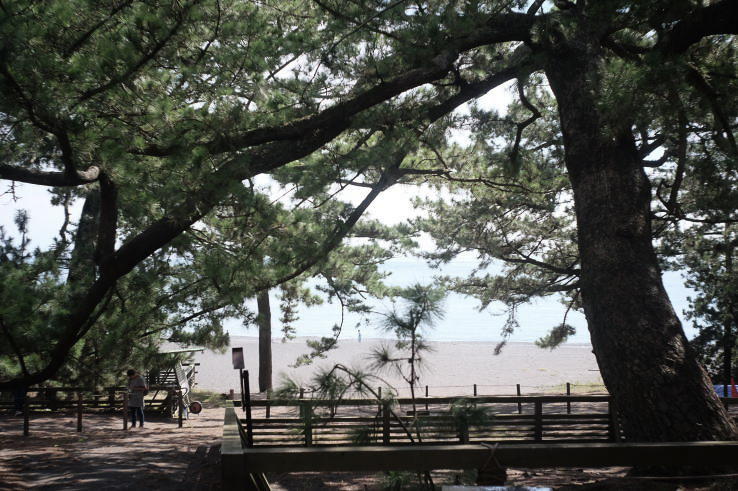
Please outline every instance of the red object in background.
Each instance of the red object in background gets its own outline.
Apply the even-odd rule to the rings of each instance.
[[[738,397],[738,391],[735,384],[734,378],[731,377],[731,397],[734,398]]]

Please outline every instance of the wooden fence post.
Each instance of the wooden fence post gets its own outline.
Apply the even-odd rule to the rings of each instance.
[[[468,444],[470,439],[469,434],[469,428],[468,421],[460,420],[458,424],[457,430],[459,435],[459,440],[461,444]]]
[[[377,399],[379,403],[377,407],[378,412],[378,416],[381,416],[383,413],[382,392],[382,388],[383,387],[379,386],[377,392],[378,396]]]
[[[57,390],[53,388],[47,388],[44,390],[47,407],[53,411],[55,411],[61,407],[61,404],[59,400],[59,395]]]
[[[169,418],[173,418],[175,413],[174,409],[174,405],[176,400],[174,390],[171,388],[167,388],[167,397],[166,399],[168,402],[166,409],[166,414]]]
[[[114,411],[115,409],[115,388],[109,388],[107,389],[108,393],[108,404],[110,411]]]
[[[123,393],[123,429],[126,430],[128,429],[128,393],[127,391]]]
[[[477,397],[477,384],[475,384],[477,383],[473,384],[473,393],[474,397]]]
[[[29,399],[27,393],[24,398],[23,405],[23,415],[24,419],[23,428],[23,435],[28,437],[30,433],[29,414],[30,409],[29,404]]]
[[[178,427],[181,428],[183,427],[183,407],[184,403],[183,400],[182,391],[180,387],[177,392],[178,412]]]
[[[570,397],[571,395],[571,385],[568,381],[566,384],[566,393],[567,397]],[[571,402],[569,401],[567,401],[567,414],[571,414]]]
[[[538,442],[542,441],[543,427],[542,406],[543,404],[541,400],[536,400],[534,404],[534,416],[535,420],[534,427],[534,441]]]
[[[609,428],[610,436],[610,441],[617,442],[621,441],[620,428],[616,411],[613,406],[612,402],[608,400],[608,410],[610,422]]]
[[[244,402],[244,397],[243,376],[243,368],[239,368],[239,377],[240,395],[241,407],[243,411],[243,409],[245,405]]]
[[[388,403],[384,403],[382,412],[383,422],[383,444],[388,445],[390,444],[390,412]]]
[[[244,380],[243,383],[244,389],[245,405],[244,409],[246,412],[247,434],[247,447],[253,447],[253,426],[250,387],[249,371],[245,370],[243,373]]]
[[[521,397],[521,391],[520,384],[516,384],[516,388],[517,396],[520,397]],[[522,414],[522,405],[520,401],[518,401],[518,414]]]
[[[82,418],[83,408],[82,391],[77,391],[77,432],[82,432]]]
[[[308,448],[313,445],[313,429],[312,420],[313,412],[310,403],[302,403],[305,427],[305,444]]]

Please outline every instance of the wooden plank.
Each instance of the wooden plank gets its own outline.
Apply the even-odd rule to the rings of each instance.
[[[446,407],[460,399],[472,401],[477,405],[486,404],[514,404],[517,409],[517,404],[533,404],[539,401],[546,405],[558,403],[564,407],[568,404],[579,403],[609,403],[611,397],[607,395],[551,395],[547,396],[507,396],[455,397],[420,397],[415,400],[417,405],[426,404],[438,407]],[[315,399],[311,399],[310,403],[315,406],[352,407],[378,406],[378,402],[373,399],[346,399],[339,401],[330,401]],[[305,400],[273,400],[266,399],[253,401],[253,407],[279,406],[290,407],[298,406],[305,403]],[[394,402],[401,407],[412,405],[412,398],[398,398]]]
[[[574,419],[570,417],[566,419],[555,419],[551,421],[547,418],[542,418],[540,438],[546,440],[558,438],[580,438],[584,435],[600,440],[608,440],[610,432],[608,419]],[[504,425],[499,423],[483,427],[474,426],[469,430],[472,440],[489,440],[526,439],[533,440],[535,436],[533,418],[526,421],[507,421]],[[333,421],[320,421],[312,426],[316,443],[321,442],[327,437],[333,440],[339,437],[350,439],[352,433],[360,429],[368,430],[379,433],[380,427],[375,420],[344,420],[337,424]],[[300,419],[283,420],[276,424],[255,424],[254,431],[258,444],[276,441],[281,438],[293,439],[304,432],[304,424]],[[437,441],[456,440],[459,431],[446,419],[426,420],[421,423],[422,438],[426,441]],[[410,441],[405,432],[395,421],[383,432],[393,441]]]
[[[224,467],[234,462],[251,472],[358,471],[445,469],[464,469],[479,468],[487,462],[491,454],[490,448],[480,445],[428,445],[292,448],[287,449],[269,448],[246,448],[238,459],[232,454],[224,454]],[[573,467],[631,466],[639,464],[679,466],[699,464],[722,465],[734,464],[738,449],[738,442],[678,442],[674,443],[639,443],[537,444],[499,445],[494,452],[494,456],[504,467]]]
[[[574,425],[587,424],[608,425],[610,422],[610,418],[609,414],[601,413],[583,413],[561,414],[551,414],[543,413],[542,418],[544,425]]]
[[[240,488],[247,478],[243,464],[242,451],[242,440],[239,429],[239,423],[234,408],[226,408],[225,412],[221,450],[222,474],[223,489]]]

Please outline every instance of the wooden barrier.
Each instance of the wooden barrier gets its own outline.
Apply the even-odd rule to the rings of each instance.
[[[455,419],[450,411],[451,405],[460,399],[450,397],[418,398],[415,403],[429,408],[416,418],[402,409],[411,403],[410,399],[393,400],[394,414],[390,410],[390,403],[368,399],[346,400],[335,402],[302,399],[294,401],[253,400],[251,405],[264,408],[264,418],[251,418],[249,427],[245,424],[247,434],[252,436],[253,446],[276,446],[349,445],[357,442],[369,444],[407,444],[417,442],[419,432],[424,443],[443,443],[493,441],[541,442],[546,441],[616,441],[620,439],[616,418],[609,405],[610,396],[489,396],[464,399],[475,408],[485,408],[493,421],[483,425],[468,425],[461,419]],[[282,414],[277,417],[272,416],[273,411]]]
[[[123,412],[123,428],[127,429],[128,425],[127,396],[127,387],[111,387],[98,391],[75,387],[43,387],[29,389],[23,405],[23,435],[27,437],[30,433],[30,414],[35,413],[53,411],[65,411],[70,412],[76,416],[76,426],[77,432],[83,432],[83,415],[85,411]],[[173,407],[178,401],[173,388],[169,386],[153,386],[149,390],[165,391],[167,395],[165,399],[154,400],[150,398],[146,400],[146,406],[148,411],[159,409],[169,417],[173,417]],[[0,412],[11,413],[15,411],[15,400],[0,400]],[[182,423],[180,418],[179,427]]]
[[[237,416],[234,408],[226,408],[221,456],[224,486],[259,491],[269,490],[263,472],[385,471],[390,470],[421,471],[437,469],[477,469],[481,484],[503,484],[504,468],[643,466],[658,466],[676,468],[688,466],[710,467],[733,466],[738,452],[738,442],[685,442],[637,443],[621,442],[623,435],[607,396],[505,396],[471,399],[476,407],[481,404],[508,404],[507,414],[495,414],[493,425],[486,425],[476,430],[446,432],[446,442],[439,437],[431,443],[426,435],[422,444],[397,444],[399,435],[405,436],[391,417],[388,402],[380,404],[375,400],[344,401],[337,406],[350,404],[365,411],[375,408],[379,412],[373,416],[333,417],[323,421],[314,418],[313,407],[320,401],[287,401],[253,400],[252,405],[264,408],[265,418],[251,419],[251,432]],[[348,445],[351,425],[362,425],[375,430],[373,445]],[[572,406],[579,402],[607,402],[607,412],[583,412]],[[282,405],[291,407],[306,418],[272,416],[272,409]],[[429,398],[416,403],[427,403],[431,413],[456,398]],[[738,399],[721,399],[735,418]],[[546,410],[546,404],[558,404],[566,409],[556,414]],[[591,442],[606,434],[610,442]],[[344,408],[330,407],[331,415]],[[533,405],[532,414],[523,413]],[[455,437],[459,443],[450,443]],[[397,400],[400,405],[408,401]]]
[[[303,472],[409,470],[450,469],[476,469],[483,471],[494,461],[504,467],[527,468],[550,467],[590,467],[647,465],[651,466],[734,465],[738,449],[738,442],[676,442],[654,443],[536,443],[487,445],[479,444],[380,446],[357,446],[268,448],[246,447],[243,428],[233,408],[227,408],[224,421],[223,440],[221,452],[224,488],[233,485],[248,489],[262,489],[253,483],[253,477],[265,472]]]
[[[221,449],[221,465],[222,489],[241,489],[258,491],[271,489],[262,473],[250,473],[243,464],[242,453],[247,437],[244,430],[237,417],[233,408],[227,408],[225,413],[222,444]]]
[[[126,391],[127,387],[108,387],[101,390],[93,390],[81,387],[44,387],[36,388],[32,387],[28,391],[28,395],[25,400],[31,412],[41,411],[74,410],[81,404],[84,411],[114,411],[120,409],[122,402],[122,393]],[[173,412],[173,408],[176,403],[173,386],[151,386],[149,392],[159,391],[168,395],[161,399],[153,399],[149,397],[146,401],[148,410],[159,410],[171,416]],[[10,399],[0,400],[0,413],[10,413],[14,411],[14,401]]]
[[[609,403],[610,395],[573,395],[568,396],[491,396],[462,398],[476,407],[487,407],[493,418],[493,424],[468,428],[457,428],[449,418],[449,406],[460,398],[448,397],[418,398],[416,404],[430,407],[427,415],[418,418],[428,434],[422,439],[429,442],[448,443],[460,441],[488,441],[543,442],[547,441],[594,442],[621,441],[625,438],[615,412]],[[309,399],[287,400],[251,400],[252,409],[257,410],[257,417],[252,417],[250,430],[246,430],[252,437],[255,446],[310,445],[336,445],[351,444],[358,432],[363,432],[361,441],[373,444],[411,443],[403,426],[416,420],[402,409],[411,403],[410,398],[391,401],[399,418],[391,417],[385,402],[369,399],[356,399],[331,402]],[[738,398],[729,398],[721,400],[738,422]],[[311,415],[310,421],[305,420],[306,413]]]

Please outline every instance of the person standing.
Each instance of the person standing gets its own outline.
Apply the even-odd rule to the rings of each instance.
[[[131,416],[132,428],[136,426],[137,420],[140,420],[139,427],[144,428],[144,414],[143,410],[144,404],[144,395],[148,392],[146,384],[142,376],[135,369],[130,369],[127,371],[128,381],[128,408]]]

